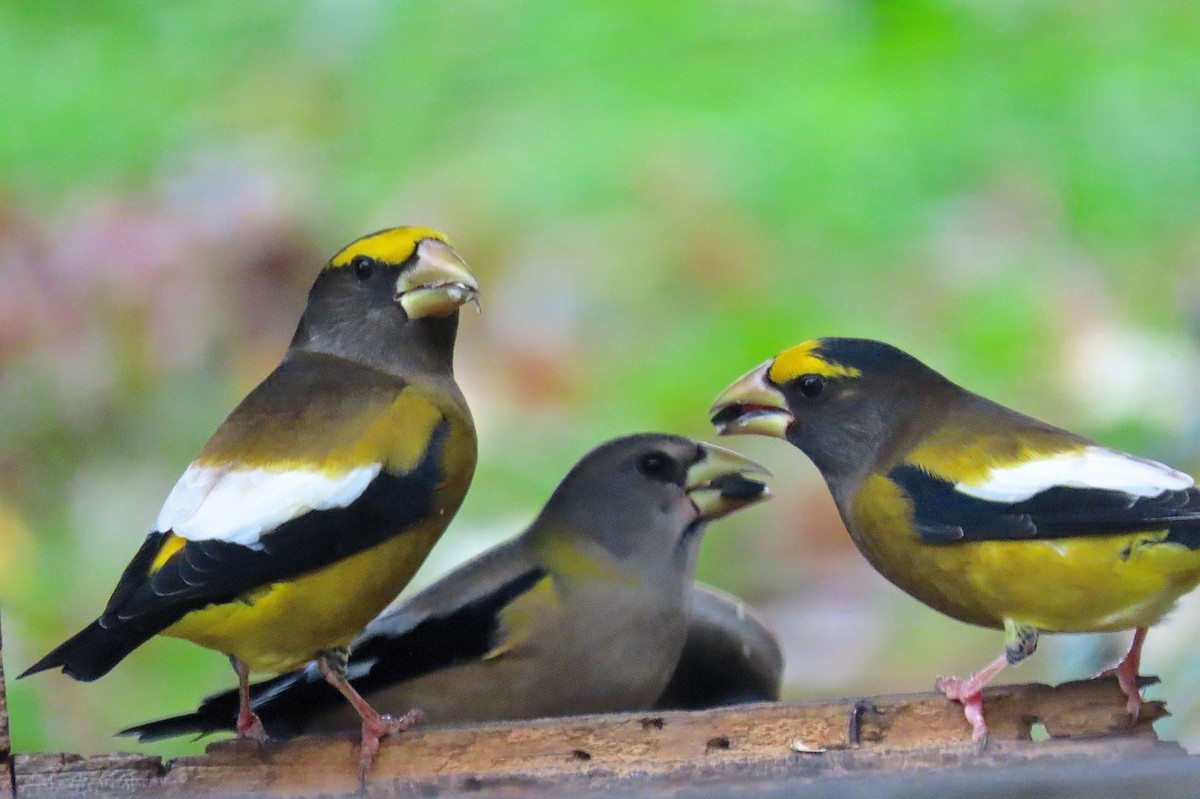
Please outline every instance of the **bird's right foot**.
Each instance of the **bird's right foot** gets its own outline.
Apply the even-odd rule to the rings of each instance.
[[[1097,678],[1111,677],[1115,676],[1122,691],[1127,698],[1126,707],[1127,711],[1135,721],[1140,717],[1141,699],[1139,679],[1141,650],[1148,630],[1143,627],[1136,630],[1130,649],[1120,662],[1098,674]]]
[[[364,779],[367,772],[373,763],[383,737],[402,733],[423,720],[424,716],[420,709],[412,709],[400,717],[396,717],[386,714],[377,714],[363,718],[361,732],[360,755],[360,779]]]

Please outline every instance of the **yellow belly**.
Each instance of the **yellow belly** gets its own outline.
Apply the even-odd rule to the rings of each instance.
[[[228,603],[209,606],[190,613],[162,632],[240,658],[256,671],[284,672],[301,666],[322,650],[345,645],[402,591],[442,532],[444,520],[433,519],[356,555],[291,581],[276,583]]]
[[[1160,543],[1167,531],[1050,540],[977,542],[937,545],[922,542],[911,530],[911,504],[892,482],[876,476],[855,506],[853,519],[848,521],[860,550],[883,575],[908,593],[947,615],[982,626],[1000,627],[1007,618],[1045,631],[1080,632],[1118,630],[1154,624],[1200,581],[1200,552],[1179,545]]]

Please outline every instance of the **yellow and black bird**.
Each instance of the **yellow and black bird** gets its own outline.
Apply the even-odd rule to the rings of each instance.
[[[181,638],[227,654],[240,681],[241,706],[236,725],[239,735],[263,738],[263,727],[248,705],[249,671],[287,671],[315,659],[321,674],[348,699],[361,718],[363,765],[369,765],[381,736],[404,729],[413,719],[380,716],[346,683],[345,667],[350,641],[401,591],[444,530],[464,498],[476,464],[476,435],[467,404],[453,377],[452,362],[460,306],[478,297],[476,280],[442,234],[428,228],[404,227],[381,231],[353,242],[334,256],[316,279],[293,339],[280,365],[231,412],[171,490],[148,537],[125,569],[101,617],[28,669],[22,676],[57,667],[78,680],[96,680],[156,633]]]
[[[1200,581],[1200,494],[1190,476],[1156,462],[1119,452],[1012,410],[963,389],[907,353],[880,341],[827,337],[794,346],[741,378],[718,397],[711,410],[712,422],[722,434],[756,433],[785,439],[806,453],[823,475],[856,546],[883,576],[921,601],[961,621],[1005,630],[1005,653],[969,679],[939,678],[937,689],[963,704],[976,741],[986,741],[981,691],[1007,664],[1016,664],[1035,651],[1039,632],[1085,632],[1136,629],[1130,651],[1114,669],[1134,717],[1141,707],[1137,679],[1145,631]]]
[[[419,703],[433,725],[648,709],[661,697],[674,672],[685,684],[670,701],[682,704],[704,695],[713,703],[777,696],[781,656],[773,638],[726,595],[693,588],[696,560],[706,523],[766,498],[766,485],[747,476],[765,471],[753,462],[721,448],[670,435],[644,434],[612,440],[589,453],[568,473],[531,526],[520,535],[476,557],[374,621],[355,642],[348,669],[352,685],[378,707],[402,710]],[[342,730],[356,721],[353,715],[312,665],[251,687],[252,705],[273,737]],[[231,691],[208,698],[196,712],[126,729],[143,740],[232,729],[238,713],[238,693]],[[684,645],[704,649],[681,664]]]

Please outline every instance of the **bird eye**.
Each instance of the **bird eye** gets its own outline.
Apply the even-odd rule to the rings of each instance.
[[[659,450],[643,456],[638,462],[637,467],[641,473],[654,479],[663,479],[669,476],[672,469],[672,462],[669,456]]]
[[[798,385],[800,392],[804,397],[813,398],[819,395],[823,390],[826,382],[823,376],[815,374],[806,374],[798,378]]]
[[[365,280],[372,276],[376,264],[375,260],[367,256],[360,255],[355,257],[351,263],[355,276],[360,280]]]

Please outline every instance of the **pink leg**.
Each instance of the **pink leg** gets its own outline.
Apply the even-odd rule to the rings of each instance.
[[[1148,630],[1144,627],[1137,627],[1135,631],[1129,650],[1122,660],[1114,666],[1102,672],[1098,677],[1103,677],[1115,675],[1121,689],[1127,698],[1127,711],[1135,720],[1139,717],[1141,700],[1138,682],[1140,667],[1141,652]]]
[[[384,736],[402,733],[423,719],[422,711],[413,708],[399,718],[376,712],[345,678],[345,652],[318,655],[317,664],[324,678],[350,702],[362,719],[360,753],[360,776],[364,776],[372,764]]]
[[[935,688],[952,701],[958,701],[963,705],[965,717],[972,727],[972,740],[981,746],[986,744],[988,732],[983,714],[982,701],[982,689],[1008,665],[1008,654],[1003,654],[965,681],[954,677],[940,677],[935,680]]]
[[[251,709],[249,691],[249,668],[247,664],[234,656],[230,656],[230,662],[238,677],[240,703],[236,726],[238,738],[251,739],[261,743],[270,740],[259,718]]]

